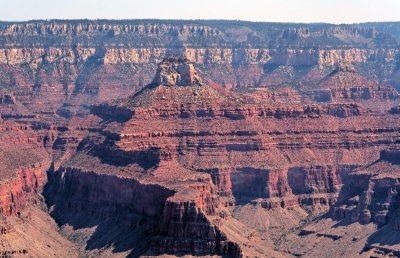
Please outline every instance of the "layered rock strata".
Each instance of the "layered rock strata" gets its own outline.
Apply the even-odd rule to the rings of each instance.
[[[15,215],[29,203],[29,199],[40,192],[46,181],[46,171],[50,165],[50,159],[49,155],[42,144],[42,137],[31,130],[30,128],[12,123],[3,123],[0,127],[0,139],[2,146],[0,153],[1,164],[0,169],[2,179],[0,185],[0,215],[8,216]]]
[[[399,165],[400,159],[400,151],[398,147],[395,148],[383,150],[382,149],[380,159],[368,166],[359,169],[349,174],[348,182],[343,189],[341,200],[332,209],[333,217],[339,219],[349,219],[352,221],[358,221],[365,224],[373,222],[381,226],[391,223],[394,227],[398,229],[396,215],[399,207],[397,194],[398,190]]]
[[[398,88],[398,35],[395,22],[390,29],[381,24],[343,25],[306,25],[200,21],[150,21],[41,21],[21,23],[0,23],[0,123],[5,126],[0,141],[5,142],[2,162],[8,166],[0,185],[1,208],[8,221],[30,219],[23,211],[41,203],[37,198],[46,179],[44,171],[49,168],[49,182],[45,191],[46,201],[64,236],[74,240],[80,254],[89,256],[178,254],[183,255],[222,255],[260,257],[282,255],[273,251],[280,241],[274,230],[273,213],[281,214],[292,227],[291,214],[303,218],[316,211],[330,210],[334,218],[390,226],[396,231],[397,194],[397,146],[399,142]],[[19,221],[1,224],[0,231],[10,236],[18,230]],[[49,256],[40,244],[37,249],[16,246],[15,250],[26,251],[33,256]],[[49,218],[32,209],[31,225],[42,225]],[[249,223],[249,215],[234,210],[256,206],[255,222]],[[320,237],[339,240],[341,236],[319,231]],[[272,235],[261,233],[257,223],[261,223]],[[18,147],[9,146],[9,142],[18,143]],[[63,243],[58,235],[55,242]]]
[[[262,255],[256,251],[249,251],[247,240],[239,239],[232,232],[232,227],[246,227],[240,222],[234,222],[230,209],[235,205],[240,205],[256,201],[264,210],[303,208],[307,210],[319,209],[326,210],[336,202],[343,185],[348,183],[348,174],[358,167],[364,166],[379,158],[379,151],[392,144],[396,144],[399,137],[399,116],[389,113],[372,113],[355,103],[327,104],[291,104],[277,103],[263,104],[259,101],[247,101],[249,96],[244,98],[209,86],[201,79],[188,59],[174,56],[163,60],[152,83],[132,97],[93,106],[91,112],[104,120],[98,125],[101,129],[91,130],[77,148],[77,152],[60,162],[60,167],[53,173],[48,194],[54,217],[62,224],[70,222],[64,220],[62,212],[92,214],[103,219],[112,218],[133,228],[144,230],[152,237],[146,240],[144,252],[151,254],[175,254]],[[251,233],[254,244],[263,241]],[[133,254],[140,251],[132,247]]]
[[[139,90],[151,82],[158,63],[162,61],[165,55],[172,52],[183,54],[198,67],[205,80],[228,88],[257,87],[273,86],[279,88],[289,85],[296,88],[304,86],[317,85],[323,77],[333,71],[338,63],[354,63],[356,73],[378,82],[378,84],[389,83],[397,88],[399,84],[397,64],[399,52],[397,23],[392,23],[393,30],[386,29],[385,24],[340,25],[309,25],[281,24],[211,21],[155,21],[149,20],[139,21],[69,21],[56,20],[16,23],[2,23],[0,30],[0,85],[12,91],[18,101],[38,112],[61,109],[64,102],[69,107],[86,105],[126,96]],[[394,94],[387,90],[382,93],[377,89],[357,91],[356,96],[365,95],[390,97]],[[351,91],[343,90],[332,94],[333,98],[351,98]],[[353,31],[375,31],[372,33],[361,33]]]

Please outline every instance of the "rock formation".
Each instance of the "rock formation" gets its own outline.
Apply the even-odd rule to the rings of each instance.
[[[163,60],[160,64],[157,70],[156,75],[152,82],[153,83],[158,85],[173,86],[199,86],[203,84],[202,79],[198,75],[194,68],[194,66],[189,60],[182,57],[171,56]]]
[[[50,159],[42,144],[42,137],[25,126],[20,125],[8,122],[2,122],[0,129],[0,136],[2,147],[0,152],[1,168],[0,202],[0,214],[5,216],[14,215],[28,202],[29,197],[40,192],[46,180],[46,171],[49,167]]]
[[[63,110],[86,104],[93,104],[132,94],[151,82],[158,64],[166,54],[173,52],[184,53],[187,58],[197,66],[205,81],[235,88],[273,86],[277,87],[288,86],[317,85],[324,76],[330,73],[341,63],[352,63],[359,74],[379,83],[389,84],[398,88],[399,84],[397,64],[399,52],[397,24],[384,24],[340,25],[308,25],[256,23],[205,21],[180,22],[174,21],[74,21],[53,20],[19,23],[2,23],[0,30],[0,86],[11,89],[17,100],[29,106],[30,109],[40,112],[55,111],[61,108],[63,103],[69,104]]]
[[[386,104],[388,102],[396,103],[396,102],[400,97],[399,93],[391,86],[384,84],[377,83],[376,81],[370,80],[363,76],[357,74],[355,67],[350,63],[339,63],[333,72],[322,79],[318,86],[318,89],[308,90],[306,91],[306,95],[313,100],[319,102],[332,102],[355,101],[361,102],[365,106],[371,109],[378,109],[380,108],[387,109]]]
[[[373,222],[381,226],[390,223],[396,225],[397,221],[395,218],[398,207],[397,201],[399,165],[400,161],[400,150],[397,148],[387,149],[381,151],[380,159],[367,167],[363,167],[349,174],[348,183],[344,189],[341,198],[343,202],[338,202],[332,210],[333,217],[339,219],[347,218],[353,221],[360,221],[360,223],[368,223]]]
[[[267,212],[271,210],[304,208],[308,210],[321,209],[326,211],[338,201],[343,184],[348,183],[349,173],[376,160],[379,156],[379,150],[384,150],[399,137],[399,117],[390,113],[374,114],[353,103],[297,104],[251,101],[252,97],[241,98],[237,95],[223,92],[204,83],[188,60],[184,58],[170,57],[161,62],[153,82],[131,97],[94,106],[91,110],[93,114],[103,119],[99,130],[94,130],[81,142],[77,152],[63,162],[50,180],[52,186],[47,194],[55,208],[52,214],[62,225],[65,211],[72,214],[79,213],[93,214],[101,218],[113,218],[135,228],[143,228],[141,221],[146,220],[152,237],[147,239],[148,254],[174,254],[261,255],[269,250],[261,247],[268,244],[252,233],[258,252],[249,247],[249,243],[232,235],[231,228],[237,226],[248,227],[232,218],[232,208],[236,205],[242,205],[256,199],[259,206]],[[102,189],[103,196],[96,189]],[[140,195],[141,201],[134,201]]]
[[[3,147],[0,151],[0,234],[7,236],[5,248],[0,246],[0,254],[26,254],[40,257],[59,256],[80,257],[179,255],[208,255],[237,257],[322,256],[328,251],[336,256],[400,252],[394,244],[384,245],[379,241],[387,231],[398,242],[398,170],[400,134],[398,63],[398,31],[383,24],[339,25],[308,25],[205,21],[100,21],[42,21],[15,23],[0,23],[0,143]],[[30,244],[29,233],[38,238],[36,245]]]

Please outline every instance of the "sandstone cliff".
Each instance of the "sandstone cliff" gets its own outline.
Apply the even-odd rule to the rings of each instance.
[[[395,29],[387,30],[384,24],[346,25],[304,25],[236,22],[200,21],[181,22],[175,21],[69,21],[55,20],[18,23],[4,23],[0,28],[0,79],[1,87],[11,88],[18,100],[29,105],[31,109],[42,111],[50,106],[57,111],[61,103],[66,102],[73,106],[85,103],[96,103],[132,94],[151,82],[158,63],[162,61],[165,55],[172,52],[183,54],[198,67],[205,80],[211,83],[215,82],[226,87],[262,87],[269,86],[280,87],[290,85],[296,87],[304,85],[317,85],[322,75],[333,71],[338,63],[345,62],[353,63],[357,69],[357,73],[381,83],[388,83],[398,88],[397,66],[399,53],[398,36]]]
[[[160,64],[153,82],[137,93],[130,97],[93,106],[91,112],[104,120],[90,130],[70,156],[65,156],[52,174],[48,197],[54,210],[52,214],[63,227],[76,224],[74,217],[85,218],[95,216],[101,220],[114,220],[117,226],[123,224],[132,228],[128,238],[136,239],[147,235],[142,248],[131,243],[127,249],[132,254],[146,253],[150,255],[166,253],[200,255],[210,254],[263,256],[271,251],[271,236],[262,238],[248,224],[236,220],[232,211],[236,206],[255,205],[265,213],[301,209],[312,212],[318,210],[327,211],[337,202],[344,185],[348,185],[349,176],[355,169],[369,164],[379,158],[379,151],[397,142],[399,129],[399,116],[391,113],[372,113],[357,103],[307,103],[264,102],[250,93],[246,97],[209,86],[200,77],[187,58],[165,58]],[[109,241],[89,248],[89,253],[104,248]],[[246,233],[246,237],[235,232],[239,228]],[[63,150],[74,146],[65,142]],[[87,238],[94,239],[95,232]],[[353,72],[342,67],[346,73]]]
[[[0,126],[0,139],[2,146],[0,153],[0,174],[2,178],[0,185],[0,216],[4,215],[6,216],[15,215],[28,204],[30,198],[41,192],[47,178],[46,171],[50,165],[50,157],[42,144],[42,136],[33,131],[29,127],[7,122],[3,122]]]
[[[390,223],[397,227],[397,221],[395,217],[398,207],[396,201],[397,197],[398,179],[400,156],[400,152],[398,148],[383,150],[378,161],[369,166],[361,168],[353,173],[349,174],[348,182],[344,189],[342,199],[332,210],[333,216],[339,219],[348,219],[354,221],[359,221],[362,223],[368,223],[373,222],[381,226]]]

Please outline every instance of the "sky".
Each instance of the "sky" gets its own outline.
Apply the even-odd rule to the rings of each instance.
[[[0,21],[23,21],[35,19],[138,19],[146,18],[167,19],[215,19],[284,22],[317,22],[340,23],[355,23],[373,21],[400,21],[400,0],[239,0],[130,0],[0,0]]]

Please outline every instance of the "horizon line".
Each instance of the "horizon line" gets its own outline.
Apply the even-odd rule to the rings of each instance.
[[[211,21],[209,22],[216,21],[234,22],[255,23],[278,24],[301,24],[316,25],[320,24],[331,25],[356,25],[376,23],[400,23],[400,20],[375,21],[364,21],[348,23],[345,22],[341,23],[330,22],[316,21],[310,22],[276,21],[270,21],[252,20],[230,19],[220,19],[216,18],[208,19],[187,19],[165,18],[122,18],[118,19],[110,18],[79,18],[75,19],[63,18],[38,18],[40,19],[16,20],[0,20],[0,22],[5,23],[21,23],[36,22],[43,21],[41,22],[62,21],[206,21],[204,22]]]

